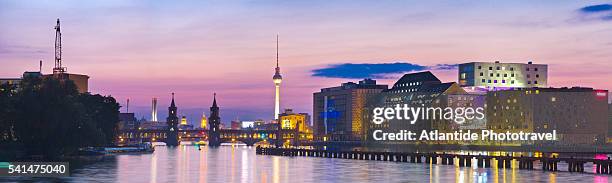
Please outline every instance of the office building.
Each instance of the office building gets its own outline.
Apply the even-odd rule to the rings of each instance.
[[[309,118],[307,113],[294,113],[292,109],[285,109],[284,113],[280,114],[280,118],[281,126],[282,129],[291,129],[293,130],[298,129],[299,132],[307,132],[309,128],[308,126],[307,119]]]
[[[187,125],[187,120],[186,116],[182,116],[181,120],[180,125]]]
[[[135,114],[133,113],[119,113],[119,118],[118,129],[121,130],[137,129],[139,126],[138,122],[135,117]]]
[[[411,107],[439,107],[443,108],[448,107],[462,106],[467,107],[467,106],[476,107],[479,105],[484,105],[484,99],[480,99],[475,95],[471,95],[466,92],[455,82],[450,82],[444,83],[429,71],[405,74],[395,83],[391,89],[369,97],[366,107],[364,109],[363,121],[366,121],[365,130],[367,135],[363,135],[362,139],[367,140],[373,140],[371,135],[374,130],[392,131],[405,130],[415,130],[415,131],[436,129],[442,131],[447,131],[472,128],[478,128],[485,125],[476,123],[485,123],[482,121],[468,121],[460,125],[455,124],[451,121],[440,119],[419,119],[413,124],[406,120],[385,120],[380,124],[373,123],[373,114],[372,110],[375,108],[395,108],[398,104],[402,106],[405,104]]]
[[[608,139],[607,142],[610,143],[612,143],[612,104],[608,104],[608,137],[607,135]]]
[[[255,121],[242,121],[241,124],[241,128],[244,129],[253,129],[255,126]]]
[[[241,122],[239,121],[231,121],[230,126],[231,129],[234,130],[240,130],[241,128]]]
[[[158,121],[157,108],[157,98],[153,98],[152,101],[151,117],[151,121],[156,122]]]
[[[471,87],[484,88],[488,90],[492,90],[512,88],[547,87],[547,81],[548,67],[544,64],[533,64],[531,61],[526,64],[522,63],[502,63],[497,61],[495,62],[474,62],[459,64],[458,80],[461,87]]]
[[[202,129],[206,129],[207,127],[207,118],[204,112],[202,115],[200,127]]]
[[[489,92],[487,95],[487,128],[499,132],[504,132],[508,131],[513,132],[526,132],[549,133],[555,130],[559,137],[559,141],[549,143],[566,144],[600,144],[604,143],[608,132],[608,91],[604,90],[595,90],[591,88],[528,88]],[[520,142],[521,144],[544,143],[548,142]]]
[[[362,113],[367,99],[370,95],[379,93],[387,89],[389,85],[378,85],[375,80],[369,79],[364,79],[358,83],[350,82],[341,84],[341,86],[320,89],[320,92],[313,93],[313,117],[314,133],[317,138],[323,138],[331,140],[359,140],[364,133],[363,128]]]
[[[79,93],[84,93],[88,92],[88,82],[89,76],[81,74],[64,73],[60,74],[62,75],[61,78],[66,79],[71,81],[75,84],[77,89]],[[48,75],[43,75],[43,77],[53,77],[57,75],[51,74],[46,74]]]
[[[84,93],[88,92],[88,82],[89,76],[85,75],[64,73],[64,78],[73,82],[75,85],[79,93]],[[18,89],[21,82],[25,77],[40,77],[43,79],[55,76],[52,74],[43,75],[41,72],[24,72],[21,78],[0,78],[0,84],[10,84],[14,85],[16,89]]]

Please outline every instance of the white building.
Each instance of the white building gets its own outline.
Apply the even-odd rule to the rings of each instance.
[[[501,63],[498,61],[494,62],[473,62],[461,64],[459,66],[459,84],[461,87],[482,88],[490,90],[509,88],[522,88],[543,87],[547,87],[547,65],[543,64],[532,64],[532,62],[528,62],[527,64],[521,63]]]

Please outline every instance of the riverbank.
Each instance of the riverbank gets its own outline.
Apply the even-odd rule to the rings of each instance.
[[[271,148],[258,146],[256,149],[256,154],[263,155],[286,156],[292,157],[296,156],[320,158],[332,158],[362,160],[387,161],[434,164],[445,165],[456,165],[460,167],[493,168],[523,169],[530,170],[535,170],[534,164],[537,160],[542,168],[538,170],[555,172],[562,171],[558,168],[560,163],[567,163],[567,172],[578,172],[585,173],[585,166],[590,163],[596,170],[592,173],[608,175],[606,174],[612,174],[612,161],[610,156],[587,158],[579,158],[575,157],[561,158],[557,155],[547,156],[538,156],[534,154],[530,156],[519,155],[519,156],[509,153],[497,155],[490,155],[489,153],[467,154],[424,152],[384,152],[362,151],[346,151],[324,150],[311,149],[289,148]]]
[[[549,153],[582,154],[612,154],[612,144],[600,145],[527,145],[515,146],[493,145],[468,145],[446,144],[413,144],[391,143],[370,142],[350,141],[328,141],[326,142],[315,142],[310,145],[319,148],[324,148],[334,150],[359,150],[378,151],[401,152],[431,152],[454,151],[492,151],[515,152],[536,152]]]

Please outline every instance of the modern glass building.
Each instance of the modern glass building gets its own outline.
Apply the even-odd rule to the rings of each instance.
[[[350,82],[341,84],[341,86],[320,89],[320,92],[313,93],[313,117],[314,133],[317,138],[325,138],[320,140],[336,140],[340,141],[351,140],[360,140],[364,132],[362,114],[368,98],[373,94],[379,93],[387,89],[388,85],[377,85],[375,80],[369,79],[364,79],[358,83]]]

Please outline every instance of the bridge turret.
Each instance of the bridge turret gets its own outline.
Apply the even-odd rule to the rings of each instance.
[[[213,103],[211,107],[210,108],[210,117],[208,118],[209,126],[208,141],[209,146],[220,146],[221,142],[220,133],[220,125],[219,108],[216,101],[216,92],[213,97]]]
[[[172,93],[172,99],[170,107],[168,107],[168,116],[166,120],[167,120],[167,128],[166,135],[167,133],[166,144],[168,146],[178,146],[179,142],[178,137],[178,123],[179,119],[177,115],[177,108],[175,104],[174,97],[174,93]]]

